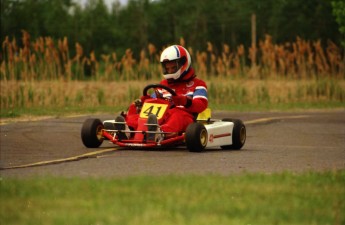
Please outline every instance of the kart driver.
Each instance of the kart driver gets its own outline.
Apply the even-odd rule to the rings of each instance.
[[[207,89],[206,83],[203,80],[196,78],[195,72],[191,65],[191,58],[189,52],[183,47],[179,45],[174,45],[165,49],[160,56],[160,62],[162,66],[163,75],[164,79],[159,83],[170,88],[176,92],[177,96],[173,96],[168,92],[158,89],[159,93],[163,95],[164,98],[170,98],[176,107],[168,109],[165,120],[158,126],[157,116],[151,113],[148,118],[147,124],[156,124],[155,126],[148,125],[148,131],[157,131],[169,132],[169,134],[164,136],[157,134],[148,134],[148,140],[154,140],[168,138],[175,136],[180,132],[184,132],[189,124],[193,123],[195,116],[205,110],[208,106]],[[115,121],[118,122],[126,122],[126,124],[116,124],[116,129],[121,130],[131,129],[132,130],[137,130],[139,114],[138,110],[147,99],[156,97],[156,93],[151,95],[143,96],[132,104],[130,106],[127,113],[117,117]],[[122,138],[129,138],[129,133],[122,133]]]

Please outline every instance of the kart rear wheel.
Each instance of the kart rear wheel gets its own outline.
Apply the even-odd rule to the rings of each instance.
[[[204,150],[207,144],[208,138],[208,134],[206,129],[204,125],[196,122],[191,124],[187,127],[185,135],[185,139],[186,145],[190,152],[200,152]]]
[[[99,147],[102,143],[103,142],[102,129],[104,129],[104,126],[102,122],[98,119],[89,118],[91,119],[87,119],[83,124],[81,131],[81,138],[84,145],[89,148],[95,148]]]
[[[242,148],[245,143],[246,139],[246,128],[242,121],[238,119],[232,119],[226,118],[221,120],[224,121],[233,122],[234,124],[233,130],[232,133],[232,145],[229,145],[221,146],[222,150],[223,149],[229,150],[227,149],[239,150]]]

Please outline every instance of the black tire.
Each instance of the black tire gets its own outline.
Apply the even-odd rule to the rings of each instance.
[[[91,119],[87,119],[83,124],[81,131],[81,138],[84,145],[89,148],[96,148],[100,146],[103,142],[102,129],[104,129],[104,126],[102,122],[98,119],[97,119],[89,118]]]
[[[232,133],[232,145],[229,145],[221,146],[222,150],[223,149],[229,150],[227,149],[239,150],[242,148],[245,143],[246,139],[246,128],[242,121],[238,119],[232,119],[226,118],[221,120],[224,121],[233,122],[234,124],[233,130]]]
[[[185,135],[185,139],[186,145],[190,152],[200,152],[204,150],[207,144],[208,138],[208,134],[206,129],[204,125],[200,123],[196,122],[191,124],[187,127]]]

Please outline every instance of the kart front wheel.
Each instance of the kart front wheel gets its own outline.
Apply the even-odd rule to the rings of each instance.
[[[190,152],[200,152],[204,150],[207,144],[208,134],[206,129],[204,125],[196,122],[191,124],[187,127],[185,135],[185,139],[186,145]]]
[[[242,121],[238,119],[231,119],[225,118],[227,119],[222,119],[222,121],[234,122],[234,126],[232,132],[232,145],[229,145],[221,146],[222,149],[227,149],[240,150],[243,146],[245,144],[246,138],[246,128]]]
[[[83,124],[81,131],[81,138],[84,145],[89,148],[95,148],[99,147],[102,143],[103,142],[102,129],[104,129],[104,126],[102,122],[98,119],[94,119],[90,118],[91,119],[87,119]]]

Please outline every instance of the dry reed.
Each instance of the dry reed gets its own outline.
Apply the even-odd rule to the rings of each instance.
[[[1,81],[1,97],[0,102],[1,110],[7,110],[19,108],[33,108],[56,107],[61,109],[71,107],[77,107],[84,108],[88,107],[113,106],[120,106],[124,109],[133,101],[141,95],[143,87],[150,83],[157,83],[159,80],[135,81],[73,81],[56,80],[52,81]],[[298,103],[312,103],[345,102],[345,80],[338,81],[332,79],[312,80],[300,80],[298,83],[293,80],[278,80],[238,79],[232,80],[225,78],[215,77],[207,81],[209,101],[214,105],[257,104],[275,104]]]
[[[102,54],[98,59],[94,52],[86,53],[80,43],[75,43],[75,55],[71,56],[67,37],[55,41],[50,37],[40,37],[32,41],[29,32],[22,31],[22,39],[19,45],[16,40],[6,37],[2,45],[0,72],[1,88],[1,109],[9,109],[19,107],[25,108],[47,106],[67,107],[72,105],[82,107],[88,105],[98,106],[103,105],[126,105],[140,94],[145,83],[156,82],[161,78],[161,70],[159,62],[160,51],[152,43],[141,51],[137,60],[131,49],[127,49],[124,55],[120,57],[114,52],[110,54]],[[206,51],[195,50],[190,47],[188,49],[193,59],[193,64],[199,77],[208,81],[210,99],[216,104],[260,104],[260,102],[277,103],[312,101],[336,101],[344,102],[345,94],[345,75],[344,50],[329,40],[324,48],[319,41],[307,41],[297,37],[294,43],[273,44],[271,36],[266,35],[265,39],[258,42],[258,46],[252,46],[247,50],[242,44],[233,49],[225,43],[219,52],[211,42],[205,43]],[[180,44],[186,46],[185,40],[181,37]]]
[[[142,74],[151,77],[159,77],[160,71],[160,66],[158,62],[160,51],[151,43],[138,54],[140,58],[136,59],[131,49],[127,49],[119,61],[115,52],[108,55],[102,55],[97,59],[94,52],[85,53],[82,46],[75,42],[75,56],[71,57],[67,37],[55,41],[50,37],[40,37],[32,42],[29,32],[23,31],[22,40],[19,47],[16,40],[6,37],[2,45],[1,72],[1,80],[52,80],[56,79],[73,80],[81,80],[88,78],[107,80],[130,80],[140,78]],[[343,50],[330,40],[324,48],[319,41],[307,41],[297,37],[294,43],[273,44],[271,36],[266,35],[264,40],[259,41],[258,47],[252,46],[247,50],[242,44],[231,50],[228,45],[224,44],[219,52],[211,42],[206,43],[206,51],[197,50],[195,54],[192,48],[188,48],[194,60],[193,64],[199,76],[205,79],[211,76],[234,77],[271,78],[284,77],[301,79],[319,77],[334,77],[343,79],[345,72],[345,60]],[[179,44],[187,45],[182,37]],[[255,73],[251,70],[253,66],[257,67]]]

